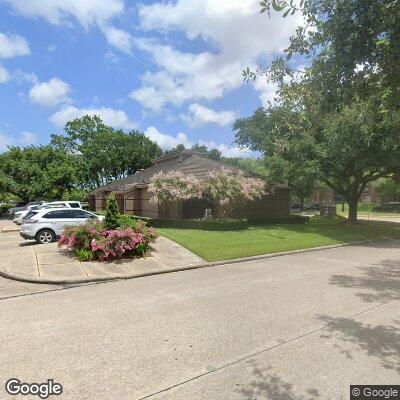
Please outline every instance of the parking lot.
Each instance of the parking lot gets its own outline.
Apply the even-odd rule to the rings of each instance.
[[[33,241],[21,239],[19,232],[0,232],[0,275],[18,280],[30,282],[57,283],[78,283],[102,280],[131,278],[148,274],[165,272],[182,267],[188,267],[204,263],[204,260],[176,243],[160,236],[153,245],[150,253],[144,258],[125,259],[112,262],[79,262],[67,248],[59,249],[56,243],[40,245]],[[14,226],[10,220],[1,220],[0,231],[5,227]]]

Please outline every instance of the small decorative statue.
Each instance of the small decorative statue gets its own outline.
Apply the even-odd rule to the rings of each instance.
[[[211,209],[206,209],[205,212],[203,220],[204,218],[204,220],[208,220],[212,219],[212,213]]]

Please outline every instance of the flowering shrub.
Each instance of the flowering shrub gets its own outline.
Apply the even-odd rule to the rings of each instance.
[[[120,228],[113,230],[107,230],[102,224],[88,224],[76,227],[67,227],[61,236],[58,243],[59,247],[65,246],[73,250],[75,255],[82,261],[95,260],[105,261],[124,257],[143,256],[147,250],[150,243],[155,240],[157,234],[154,228],[148,228],[145,222],[141,221],[137,221],[135,229],[128,227]]]
[[[216,204],[218,208],[219,219],[225,219],[229,217],[234,209],[245,204],[247,202],[260,198],[266,194],[264,181],[260,179],[246,177],[242,172],[234,173],[230,170],[224,169],[219,170],[213,170],[209,172],[203,183],[203,188],[204,196],[208,198]]]
[[[186,200],[202,197],[202,189],[200,181],[192,175],[186,175],[179,171],[172,171],[165,173],[162,171],[152,176],[149,183],[148,191],[154,195],[150,200],[153,204],[166,204],[170,206],[174,217],[176,217],[176,213],[179,206]]]

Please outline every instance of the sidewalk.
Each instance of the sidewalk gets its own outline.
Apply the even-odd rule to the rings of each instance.
[[[6,219],[0,219],[0,234],[3,232],[18,232],[20,229],[20,227],[12,222],[12,220]]]
[[[204,260],[178,244],[163,237],[158,238],[153,245],[149,256],[143,258],[120,260],[113,262],[81,262],[75,259],[69,250],[57,248],[57,243],[45,245],[38,245],[34,242],[22,241],[17,233],[2,233],[0,245],[0,275],[7,278],[28,282],[43,283],[66,284],[79,283],[131,278],[190,268],[206,264]]]

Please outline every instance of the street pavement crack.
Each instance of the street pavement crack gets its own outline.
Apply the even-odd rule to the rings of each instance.
[[[144,400],[166,392],[172,389],[179,387],[203,377],[222,370],[233,365],[237,364],[269,351],[286,345],[321,331],[328,327],[337,325],[345,321],[374,310],[391,303],[398,301],[399,300],[392,300],[386,302],[380,303],[374,306],[359,312],[346,317],[342,317],[337,321],[323,325],[319,328],[293,338],[283,342],[252,353],[249,353],[234,360],[220,365],[211,370],[206,371],[190,378],[182,381],[139,398],[136,400]]]

